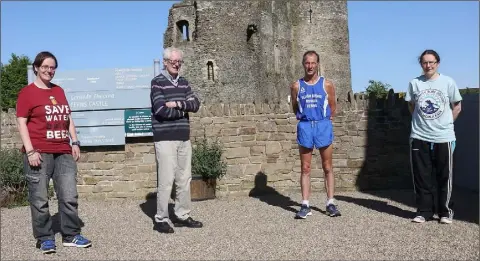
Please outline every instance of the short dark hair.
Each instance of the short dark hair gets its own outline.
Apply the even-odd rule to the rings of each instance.
[[[317,59],[317,63],[319,63],[319,55],[316,51],[312,50],[308,50],[310,51],[306,51],[303,56],[302,60],[302,64],[304,62],[307,55],[312,55],[312,54],[316,55]]]
[[[437,63],[440,63],[440,57],[436,51],[430,49],[426,49],[428,50],[423,51],[419,58],[418,59],[419,63],[422,64],[422,61],[424,56],[429,54],[434,56],[435,58]]]
[[[41,51],[43,52],[38,53],[34,60],[33,65],[34,74],[37,75],[37,70],[36,72],[35,67],[40,67],[44,61],[44,60],[48,58],[52,58],[55,62],[55,68],[59,67],[58,66],[58,63],[56,58],[51,52],[45,51]]]

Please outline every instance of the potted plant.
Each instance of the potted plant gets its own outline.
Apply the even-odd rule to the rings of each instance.
[[[208,141],[204,136],[201,140],[196,140],[192,150],[192,170],[191,193],[192,201],[211,199],[215,198],[216,185],[216,181],[226,175],[227,165],[222,158],[223,149],[218,140],[212,141]]]

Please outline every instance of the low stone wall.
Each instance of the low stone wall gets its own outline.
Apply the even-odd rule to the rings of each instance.
[[[203,105],[199,112],[191,115],[192,142],[204,136],[221,141],[225,149],[224,157],[228,165],[227,175],[217,182],[217,196],[238,195],[247,195],[255,186],[255,177],[259,172],[267,175],[268,185],[279,191],[290,190],[299,190],[300,162],[296,140],[296,120],[289,103],[284,104],[223,104]],[[349,93],[348,102],[339,103],[334,123],[335,138],[333,163],[337,190],[368,189],[407,186],[406,181],[411,183],[408,160],[408,152],[409,114],[404,101],[392,92],[388,100],[368,101],[360,96]],[[127,144],[123,146],[91,147],[82,147],[82,158],[78,164],[78,190],[82,198],[93,199],[144,198],[147,193],[156,191],[156,169],[153,142],[151,137],[142,138],[127,138]],[[15,125],[14,112],[2,113],[2,147],[20,147],[21,143]],[[312,165],[312,187],[314,191],[323,191],[325,186],[319,153],[315,150]]]

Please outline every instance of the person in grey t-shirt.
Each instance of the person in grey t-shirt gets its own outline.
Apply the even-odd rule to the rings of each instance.
[[[453,214],[451,198],[452,186],[453,156],[456,138],[454,130],[454,123],[461,110],[461,96],[454,80],[450,77],[437,72],[440,61],[439,55],[433,50],[425,50],[418,59],[424,74],[410,81],[405,100],[409,103],[409,109],[412,114],[410,142],[411,167],[417,208],[416,215],[412,221],[418,223],[422,223],[433,218],[435,202],[441,223],[450,224],[453,218]],[[436,191],[437,202],[434,201]]]

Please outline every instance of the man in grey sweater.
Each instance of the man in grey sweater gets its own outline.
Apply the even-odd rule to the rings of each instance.
[[[164,50],[163,58],[164,70],[151,81],[152,126],[157,165],[157,212],[155,216],[155,222],[154,229],[162,233],[173,233],[174,231],[169,222],[168,202],[171,194],[173,184],[176,184],[176,192],[174,214],[171,221],[175,227],[183,226],[197,228],[204,226],[201,222],[193,220],[190,216],[191,208],[190,183],[191,179],[191,164],[192,150],[190,138],[189,112],[198,112],[201,103],[185,78],[179,75],[179,71],[183,62],[183,52],[176,48],[171,47]]]

